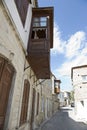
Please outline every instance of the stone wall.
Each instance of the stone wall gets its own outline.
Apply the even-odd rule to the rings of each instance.
[[[83,66],[74,68],[73,71],[73,81],[72,79],[73,83],[74,91],[75,107],[75,112],[77,120],[84,122],[86,122],[87,124],[87,116],[86,118],[87,113],[86,108],[87,110],[87,66],[85,65]]]
[[[7,59],[9,63],[13,65],[15,69],[15,74],[13,83],[12,88],[12,93],[10,95],[10,99],[9,97],[7,112],[5,120],[5,130],[10,129],[10,130],[21,129],[29,130],[30,125],[31,115],[32,93],[32,89],[35,88],[36,90],[36,94],[37,92],[41,93],[40,86],[39,84],[36,88],[34,81],[36,77],[32,69],[30,68],[24,71],[24,67],[25,67],[29,66],[29,64],[26,60],[25,56],[25,52],[21,43],[21,41],[18,37],[10,20],[8,16],[8,15],[4,9],[3,5],[1,3],[0,5],[0,39],[0,56]],[[24,83],[24,79],[28,79],[28,80],[30,84],[30,94],[29,99],[28,112],[27,121],[21,128],[19,125],[20,120],[21,106],[23,93]],[[31,75],[34,75],[33,77],[29,76]],[[36,103],[37,105],[37,97],[36,99]],[[35,105],[35,111],[37,106]],[[37,85],[38,83],[40,81],[37,81]]]

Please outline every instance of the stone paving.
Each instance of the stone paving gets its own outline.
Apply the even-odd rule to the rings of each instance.
[[[49,120],[42,124],[40,128],[36,130],[87,130],[87,125],[81,122],[78,122],[74,120],[75,115],[74,117],[73,113],[74,115],[73,110],[74,109],[67,108],[63,108],[65,109],[62,109],[54,114]]]

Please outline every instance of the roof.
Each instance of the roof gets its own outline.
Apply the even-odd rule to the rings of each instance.
[[[83,65],[79,66],[76,66],[71,68],[71,79],[73,79],[73,70],[76,69],[83,68],[87,67],[87,65]]]

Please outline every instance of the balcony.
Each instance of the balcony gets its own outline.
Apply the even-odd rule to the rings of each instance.
[[[54,80],[54,93],[59,94],[60,92],[60,85],[61,81],[59,80]]]
[[[30,64],[38,79],[49,79],[50,77],[50,48],[54,47],[53,46],[53,8],[51,7],[47,8],[33,8],[32,13],[33,14],[31,28],[30,35],[28,43],[28,47],[27,49],[28,55],[27,60],[28,58],[29,64]]]
[[[60,92],[60,88],[55,88],[54,93],[59,94]]]

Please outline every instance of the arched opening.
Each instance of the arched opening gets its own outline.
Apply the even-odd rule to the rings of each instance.
[[[24,125],[22,124],[26,123],[27,119],[28,106],[29,96],[30,88],[30,84],[28,80],[26,79],[25,78],[24,85],[23,95],[22,102],[21,112],[20,119],[20,125]]]
[[[8,62],[9,61],[4,58],[0,57],[0,130],[3,130],[5,121],[6,114],[8,102],[9,96],[10,91],[13,77],[15,70],[14,72],[14,67]]]

